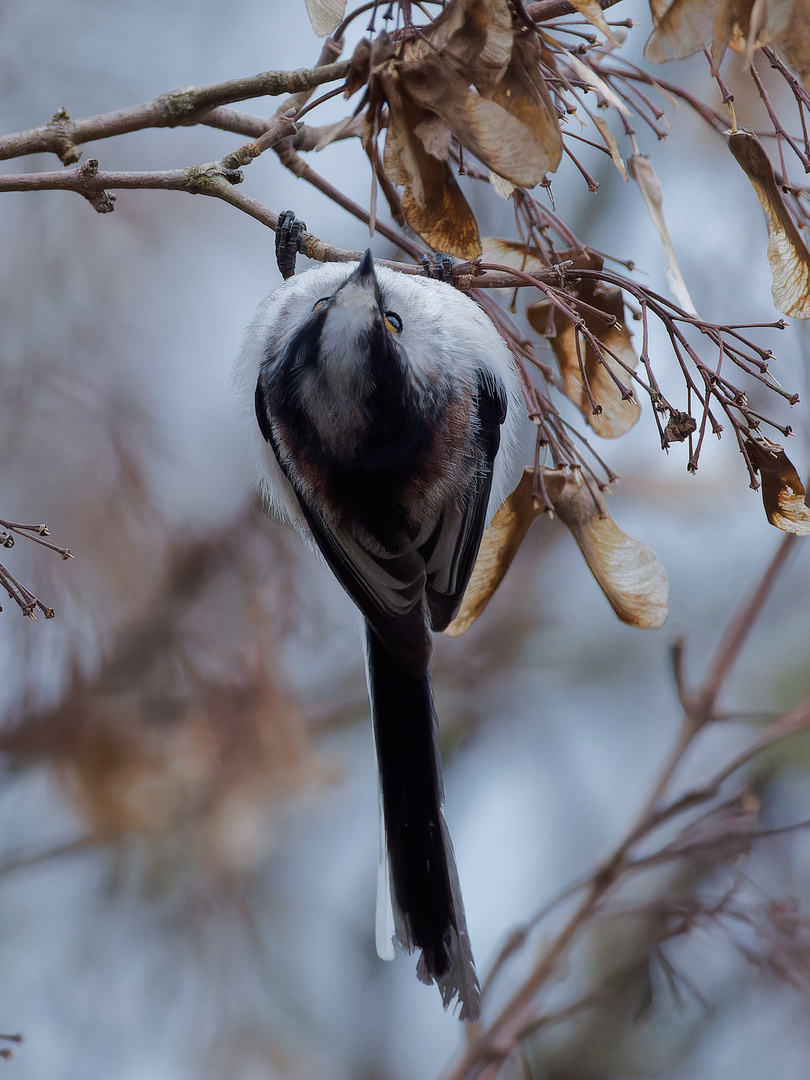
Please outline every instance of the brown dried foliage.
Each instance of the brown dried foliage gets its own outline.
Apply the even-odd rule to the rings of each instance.
[[[796,469],[781,446],[763,437],[747,441],[746,449],[755,470],[759,473],[762,484],[762,495],[766,515],[772,524],[786,532],[803,536],[810,535],[810,511],[805,498],[805,489]]]
[[[504,0],[462,0],[449,6],[430,26],[396,41],[386,34],[360,44],[355,52],[347,88],[350,92],[367,83],[364,144],[372,162],[376,163],[376,141],[382,127],[382,109],[387,106],[387,128],[383,164],[391,180],[403,188],[402,205],[406,221],[432,248],[471,260],[482,253],[477,224],[452,172],[451,157],[456,146],[468,150],[494,173],[516,185],[533,187],[558,166],[563,146],[556,112],[539,66],[541,47],[537,33],[516,18],[515,9]]]
[[[572,288],[570,293],[572,305],[578,316],[576,321],[549,300],[538,301],[527,306],[526,314],[530,324],[539,335],[548,337],[558,363],[565,394],[579,409],[591,428],[603,438],[617,438],[627,433],[640,418],[640,405],[633,391],[630,373],[638,366],[638,357],[632,345],[632,336],[626,324],[626,312],[621,290],[607,287],[588,278]],[[601,258],[590,256],[588,261],[593,268],[601,269]]]
[[[645,47],[645,58],[653,64],[683,58],[709,48],[715,66],[719,64],[727,47],[752,54],[754,50],[772,44],[778,45],[794,68],[802,75],[808,70],[807,60],[809,17],[804,0],[788,0],[778,3],[762,3],[754,0],[651,0],[650,5],[655,27]]]
[[[325,37],[333,33],[339,25],[345,14],[346,0],[305,0],[310,21],[314,34],[318,37]]]
[[[804,319],[810,318],[810,253],[786,206],[780,187],[775,178],[773,167],[759,139],[748,131],[733,131],[728,138],[729,149],[748,177],[757,194],[766,217],[768,232],[768,257],[773,277],[772,291],[774,305],[787,316]]]
[[[505,575],[532,523],[537,517],[550,511],[569,529],[597,583],[616,614],[623,622],[639,628],[652,629],[662,626],[668,614],[668,582],[663,566],[647,546],[621,531],[612,519],[602,498],[595,496],[595,480],[578,470],[543,469],[538,480],[534,469],[526,468],[516,488],[501,507],[484,534],[480,553],[460,611],[445,632],[453,638],[462,635],[481,613]]]
[[[616,614],[623,621],[638,628],[653,629],[662,626],[668,614],[668,581],[663,567],[655,555],[646,545],[621,531],[613,521],[602,499],[596,497],[592,483],[575,471],[544,469],[543,484],[556,514],[571,532],[599,586]]]
[[[162,580],[139,614],[118,631],[95,672],[75,670],[59,704],[53,709],[26,713],[0,739],[0,747],[10,756],[46,759],[88,823],[88,842],[112,845],[134,832],[158,842],[180,835],[213,874],[243,873],[264,856],[287,797],[320,778],[303,713],[279,676],[277,662],[282,624],[253,599],[258,521],[240,520],[229,530],[204,540],[177,542]],[[280,547],[274,561],[276,573],[283,573]],[[265,561],[272,550],[265,538],[261,554]]]

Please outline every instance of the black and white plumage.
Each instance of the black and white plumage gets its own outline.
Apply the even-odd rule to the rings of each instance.
[[[469,942],[452,847],[442,811],[442,779],[430,676],[431,632],[444,629],[456,613],[473,567],[483,531],[514,477],[512,464],[520,413],[519,383],[507,348],[482,310],[449,285],[376,266],[369,251],[359,264],[331,264],[294,276],[265,299],[247,332],[236,375],[245,399],[254,394],[255,411],[265,448],[263,477],[269,499],[317,548],[365,618],[368,680],[379,769],[387,858],[382,893],[390,883],[395,927],[385,931],[385,902],[378,911],[378,952],[390,957],[392,929],[406,950],[421,949],[418,977],[438,983],[445,1006],[457,995],[462,1019],[478,1016],[480,994]]]

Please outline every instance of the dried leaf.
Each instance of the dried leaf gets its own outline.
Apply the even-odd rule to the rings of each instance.
[[[769,237],[767,253],[772,275],[772,295],[774,304],[778,310],[791,317],[805,319],[810,317],[810,253],[784,202],[768,156],[756,136],[743,130],[729,134],[729,148],[753,185],[765,213]]]
[[[493,189],[498,196],[507,200],[511,197],[515,189],[512,183],[491,170],[489,170],[488,177]]]
[[[805,499],[805,490],[799,475],[780,445],[763,438],[747,440],[746,447],[753,467],[759,473],[762,483],[762,497],[767,518],[772,525],[786,532],[803,536],[810,535],[810,510]]]
[[[424,35],[423,42],[429,42],[429,49],[433,54],[446,52],[456,66],[466,69],[472,83],[495,81],[501,78],[512,57],[514,30],[510,9],[506,0],[458,0],[448,5]]]
[[[664,9],[660,4],[651,5],[656,26],[646,44],[644,52],[645,58],[652,63],[662,63],[668,60],[684,58],[709,47],[714,64],[719,64],[728,45],[745,48],[745,43],[750,37],[756,42],[762,22],[762,4],[751,0],[675,0]],[[752,26],[752,9],[754,13]]]
[[[482,612],[505,575],[529,528],[534,520],[544,509],[533,496],[533,469],[527,467],[517,487],[501,506],[484,532],[474,569],[464,595],[461,607],[455,618],[444,631],[447,636],[458,637],[466,632]]]
[[[618,148],[618,145],[607,123],[600,117],[592,114],[591,119],[599,131],[609,152],[615,166],[625,181],[629,180],[625,165]]]
[[[556,171],[562,158],[563,146],[557,111],[539,67],[541,48],[536,34],[523,33],[515,37],[511,62],[503,76],[488,94],[524,128],[523,164],[516,163],[507,171],[496,162],[511,159],[504,146],[498,149],[497,158],[486,162],[495,171],[519,185],[518,171],[524,175],[523,185],[529,187],[541,181],[546,173]]]
[[[399,74],[404,92],[423,109],[437,113],[462,144],[491,170],[518,186],[533,187],[558,166],[563,151],[557,115],[539,71],[535,80],[530,80],[516,60],[502,80],[490,89],[472,88],[465,74],[453,70],[441,56],[431,55],[414,67],[403,66]]]
[[[737,52],[745,54],[746,64],[750,66],[755,50],[770,43],[773,37],[785,30],[785,16],[790,14],[791,0],[780,0],[776,3],[769,3],[764,0],[754,0],[750,10],[739,12],[740,19],[732,19],[731,30],[727,45]]]
[[[342,119],[332,124],[326,125],[320,128],[320,136],[314,149],[319,152],[338,140],[350,137],[363,137],[363,118],[359,116],[351,116]]]
[[[325,37],[331,35],[342,21],[345,12],[346,0],[306,0],[307,11],[314,34],[318,37]]]
[[[385,143],[384,162],[386,171],[393,181],[404,188],[402,200],[404,214],[408,223],[432,248],[463,259],[475,259],[481,254],[481,243],[475,216],[466,201],[448,164],[429,152],[416,132],[430,121],[430,117],[388,86],[389,120]],[[435,133],[435,124],[430,129]]]
[[[511,195],[510,185],[532,187],[558,166],[563,150],[557,112],[539,68],[540,49],[538,34],[513,20],[512,5],[505,0],[454,0],[423,33],[397,42],[383,33],[368,46],[356,49],[351,85],[366,79],[368,87],[364,145],[371,156],[382,125],[382,109],[389,104],[384,166],[392,181],[404,188],[403,208],[408,224],[434,248],[471,260],[481,253],[476,219],[463,197],[451,167],[451,152],[455,138],[490,170],[501,195]]]
[[[766,33],[771,33],[771,38],[792,68],[800,77],[806,89],[810,87],[810,11],[805,3],[799,0],[790,7],[789,17],[783,26],[767,26]]]
[[[645,46],[644,55],[648,62],[659,64],[674,59],[681,59],[699,52],[713,41],[717,3],[710,0],[675,0],[662,11],[662,5],[651,6],[653,17],[656,24]]]
[[[547,269],[548,264],[539,248],[533,246],[529,246],[507,238],[495,237],[485,237],[482,241],[482,257],[485,262],[500,264],[529,274],[536,273]]]
[[[670,413],[670,417],[666,426],[665,431],[666,440],[667,444],[672,441],[681,442],[685,441],[697,428],[697,421],[690,414],[677,410],[672,409]]]
[[[597,0],[570,0],[572,7],[581,14],[615,46],[619,47],[621,43],[613,33],[605,18],[602,8]]]
[[[426,113],[424,118],[414,127],[414,132],[421,142],[427,152],[439,160],[447,162],[450,160],[450,153],[453,140],[453,133],[443,120],[435,115]]]
[[[460,0],[447,8],[422,38],[406,43],[395,69],[403,93],[424,109],[440,116],[464,146],[496,174],[519,186],[532,187],[557,167],[562,155],[562,139],[555,107],[539,69],[540,47],[537,34],[523,28],[516,32],[506,0]]]
[[[602,269],[603,261],[601,257],[585,248],[575,249],[562,249],[543,251],[540,247],[501,237],[487,237],[482,240],[484,261],[501,264],[527,273],[534,274],[546,269],[552,264],[565,263],[567,269]]]
[[[650,0],[655,28],[645,47],[644,57],[653,64],[683,58],[708,47],[715,65],[719,64],[727,47],[745,54],[749,65],[756,49],[774,42],[787,41],[786,52],[794,43],[800,56],[806,53],[810,23],[807,16],[805,0],[679,0],[668,3],[664,0]]]
[[[605,347],[601,362],[590,342],[580,338],[580,348],[587,386],[583,377],[577,345],[577,329],[564,313],[555,307],[552,318],[556,335],[550,339],[561,373],[565,393],[577,406],[594,431],[606,438],[616,438],[626,433],[640,418],[640,406],[635,396],[624,397],[617,381],[627,390],[631,390],[632,384],[627,368],[634,369],[638,363],[630,332],[626,326],[623,298],[620,290],[598,286],[588,292],[585,298],[589,304],[617,320],[611,325],[586,309],[583,318],[586,326]],[[548,329],[551,304],[547,301],[541,301],[527,307],[527,316],[532,327],[541,335]],[[600,411],[594,412],[594,402]]]
[[[386,59],[390,59],[393,54],[393,46],[389,35],[382,33],[372,42],[365,38],[359,41],[350,59],[349,68],[346,78],[344,93],[346,97],[350,97],[370,81],[372,67],[379,66]]]
[[[630,625],[650,629],[662,626],[668,614],[668,583],[664,569],[649,547],[620,531],[604,507],[596,503],[580,473],[543,469],[545,487],[555,512],[572,533],[601,589],[619,618]],[[518,486],[503,504],[484,533],[477,561],[458,615],[443,633],[456,638],[465,633],[481,613],[502,580],[534,519],[547,510],[534,494],[534,470],[528,466],[524,471]]]
[[[444,97],[440,112],[452,121],[454,130],[462,144],[491,170],[518,186],[530,188],[540,182],[549,171],[553,171],[559,163],[556,144],[553,157],[547,152],[546,141],[548,113],[537,109],[532,102],[524,111],[525,116],[519,117],[509,114],[521,108],[523,104],[519,98],[511,102],[512,108],[508,111],[497,101],[486,98],[464,86],[460,94]],[[539,121],[540,133],[533,132],[532,123]],[[556,114],[552,123],[557,125]]]
[[[622,532],[615,524],[604,506],[597,503],[579,471],[543,469],[546,490],[559,518],[571,531],[592,573],[614,611],[621,620],[636,627],[652,629],[662,626],[668,614],[668,581],[663,567],[653,552],[646,545]]]
[[[691,300],[684,280],[681,274],[663,213],[663,196],[659,181],[648,158],[644,155],[634,154],[628,160],[629,172],[638,185],[650,216],[661,238],[667,258],[666,272],[670,289],[680,306],[687,312],[693,315],[697,314],[695,307]]]

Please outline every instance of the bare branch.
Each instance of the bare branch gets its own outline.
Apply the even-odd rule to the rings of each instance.
[[[68,190],[77,192],[88,198],[111,189],[151,189],[185,191],[195,194],[212,194],[211,187],[222,184],[234,185],[242,182],[242,174],[238,170],[226,169],[218,162],[183,169],[148,172],[111,172],[99,171],[97,159],[88,159],[84,164],[57,172],[0,175],[0,191]]]
[[[678,737],[634,824],[603,865],[588,880],[579,882],[560,895],[521,931],[508,940],[484,985],[490,986],[496,973],[500,973],[511,956],[527,944],[530,930],[562,901],[582,890],[586,890],[563,926],[543,948],[530,975],[526,977],[499,1015],[474,1038],[446,1080],[495,1080],[504,1061],[544,1017],[538,993],[553,976],[573,944],[626,874],[660,862],[664,854],[650,855],[634,864],[632,853],[636,846],[673,817],[715,798],[724,782],[766,747],[779,740],[810,728],[810,707],[805,704],[771,724],[751,745],[719,770],[709,783],[666,804],[662,803],[672,779],[688,748],[709,719],[714,719],[713,705],[750,631],[758,617],[793,546],[794,537],[787,536],[769,563],[752,595],[730,623],[710,663],[709,672],[702,687],[691,698],[681,685],[681,694],[687,705]],[[705,718],[695,713],[695,703],[707,702]],[[669,857],[679,857],[677,845],[671,846]],[[717,843],[717,837],[710,834],[706,843]]]
[[[58,111],[49,123],[39,128],[0,137],[0,160],[41,152],[53,152],[67,165],[76,163],[81,155],[80,144],[148,128],[171,127],[196,124],[215,107],[258,97],[302,92],[345,77],[349,69],[349,61],[341,61],[312,69],[303,69],[287,72],[269,71],[257,75],[202,87],[183,87],[161,95],[153,101],[108,113],[73,121],[64,109]]]
[[[579,14],[576,8],[567,0],[539,0],[539,2],[530,3],[525,6],[526,14],[535,22],[543,22],[569,15]],[[603,11],[615,5],[620,0],[599,0],[599,5]]]

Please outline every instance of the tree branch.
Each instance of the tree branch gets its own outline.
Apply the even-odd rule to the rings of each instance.
[[[349,69],[349,61],[341,61],[311,69],[300,69],[288,72],[269,71],[256,75],[202,87],[182,87],[163,94],[150,102],[108,113],[73,121],[64,109],[59,110],[48,124],[38,128],[0,137],[0,160],[41,152],[54,152],[65,165],[75,164],[81,156],[80,144],[148,128],[171,127],[195,124],[215,107],[252,98],[302,92],[345,77]]]
[[[569,15],[579,14],[574,5],[566,0],[538,0],[538,2],[527,4],[525,8],[526,14],[535,22],[543,22]],[[599,0],[599,6],[605,10],[615,5],[620,0]]]
[[[661,801],[689,746],[705,724],[697,723],[691,713],[691,702],[714,702],[746,640],[794,546],[792,536],[784,540],[768,564],[751,596],[731,621],[715,651],[704,684],[691,699],[684,691],[685,713],[676,742],[636,820],[606,862],[591,877],[562,894],[558,901],[583,887],[586,892],[555,937],[546,943],[532,970],[495,1019],[473,1039],[453,1069],[447,1075],[447,1080],[495,1080],[503,1063],[542,1018],[537,993],[552,976],[574,942],[627,872],[638,869],[629,858],[634,847],[671,819],[694,806],[709,802],[716,796],[722,783],[772,743],[810,727],[810,707],[805,703],[767,727],[749,747],[716,773],[709,783],[661,806]],[[515,940],[524,945],[529,933],[525,932],[510,940],[494,963],[494,970],[501,970],[506,959],[516,951]],[[536,926],[538,919],[531,920],[530,929]],[[545,915],[556,903],[543,909]],[[706,720],[715,719],[711,712]]]
[[[68,190],[75,191],[87,197],[99,194],[109,189],[148,189],[181,190],[196,194],[210,194],[209,187],[213,184],[239,184],[243,178],[239,170],[225,168],[218,162],[181,169],[149,172],[131,172],[99,171],[97,159],[88,159],[84,164],[57,172],[0,175],[0,191]]]

